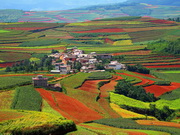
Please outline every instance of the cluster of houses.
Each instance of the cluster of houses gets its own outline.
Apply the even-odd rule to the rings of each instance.
[[[111,59],[112,57],[112,55],[110,54],[96,54],[96,52],[92,52],[88,54],[85,54],[83,50],[77,49],[79,48],[74,47],[74,48],[67,49],[66,53],[57,53],[49,55],[49,57],[54,57],[53,62],[52,60],[52,65],[54,65],[54,70],[51,70],[51,73],[55,73],[62,74],[72,73],[75,72],[75,69],[73,69],[73,65],[75,62],[79,62],[81,64],[81,68],[80,71],[83,72],[96,72],[96,64],[101,63],[103,59]],[[104,69],[121,69],[125,68],[125,65],[120,63],[116,61],[112,61],[104,67],[106,68]],[[97,57],[100,59],[99,61],[97,58]]]

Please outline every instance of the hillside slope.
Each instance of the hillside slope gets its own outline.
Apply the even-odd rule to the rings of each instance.
[[[110,18],[128,16],[149,16],[159,18],[163,18],[175,17],[179,16],[179,10],[180,2],[176,0],[172,2],[173,1],[167,0],[160,0],[156,1],[142,0],[135,1],[129,0],[128,2],[112,4],[99,5],[69,10],[47,11],[28,11],[16,10],[10,9],[0,10],[0,22],[49,22],[51,23],[56,22],[60,23],[69,22],[67,23],[76,22],[81,22],[89,20],[99,19],[106,18]]]

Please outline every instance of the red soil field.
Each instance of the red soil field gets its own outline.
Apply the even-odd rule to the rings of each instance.
[[[9,120],[23,117],[23,114],[17,112],[5,111],[0,111],[0,122],[5,120]]]
[[[151,52],[151,50],[143,51],[145,50],[142,50],[138,51],[133,51],[127,52],[115,53],[111,54],[114,56],[119,55],[149,55]]]
[[[147,91],[146,92],[154,93],[153,94],[157,97],[167,92],[174,90],[178,88],[180,88],[180,83],[178,83],[172,82],[170,86],[165,86],[153,85],[145,87],[143,88]]]
[[[8,66],[11,67],[12,65],[18,63],[16,62],[7,62],[3,63],[0,63],[0,67],[4,67],[3,68]]]
[[[113,33],[116,32],[114,33],[119,32],[125,32],[123,29],[119,28],[111,28],[107,29],[100,29],[85,31],[75,31],[72,33]]]
[[[51,91],[48,91],[41,88],[37,88],[35,89],[39,92],[43,99],[45,99],[51,107],[62,115],[66,118],[70,119],[74,119],[72,117],[67,114],[67,113],[63,111],[59,108],[57,103],[56,102],[55,98],[54,98],[52,93],[51,95]]]
[[[164,126],[175,127],[180,128],[180,124],[172,122],[156,121],[152,120],[136,120],[137,123],[141,125],[151,125]]]
[[[77,100],[66,95],[62,93],[56,92],[58,93],[54,94],[55,97],[57,102],[60,109],[67,113],[71,116],[72,116],[80,122],[90,121],[92,120],[101,119],[102,117],[101,115],[93,110],[92,110],[86,106],[82,103]]]
[[[109,92],[110,91],[114,91],[114,88],[117,84],[118,83],[117,80],[124,79],[120,76],[113,76],[113,79],[110,81],[111,82],[104,85],[100,88],[100,93],[101,91],[100,97],[108,97],[109,95],[108,91]]]
[[[147,68],[180,68],[180,64],[176,64],[178,65],[157,65],[145,66]]]
[[[111,40],[112,39],[107,38],[103,41],[106,43],[113,44],[115,42]]]
[[[45,89],[38,88],[37,91],[40,92],[41,96],[49,103],[51,107],[57,111],[65,117],[74,121],[76,122],[74,123],[79,123],[83,122],[88,121],[99,119],[103,118],[102,117],[101,115],[93,110],[92,110],[86,106],[82,103],[75,99],[68,96],[63,93],[50,91],[43,90]]]
[[[7,29],[19,30],[23,30],[27,31],[31,30],[44,29],[49,27],[11,27],[9,28],[4,28]]]
[[[157,20],[152,20],[147,22],[149,22],[161,24],[171,24],[176,22],[172,21],[171,21],[159,19]]]

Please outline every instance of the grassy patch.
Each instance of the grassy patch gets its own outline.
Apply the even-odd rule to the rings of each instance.
[[[112,78],[112,75],[108,72],[95,72],[91,74],[88,78],[88,79],[93,80],[99,80],[104,79],[108,79]]]

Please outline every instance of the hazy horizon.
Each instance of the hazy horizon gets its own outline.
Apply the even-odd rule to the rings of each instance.
[[[37,11],[41,11],[58,10],[65,10],[69,9],[80,8],[86,6],[98,5],[103,4],[119,3],[121,2],[128,1],[126,0],[93,0],[89,1],[89,0],[55,0],[15,0],[17,1],[8,0],[4,1],[0,0],[3,4],[0,5],[0,9],[18,9],[22,10]]]

